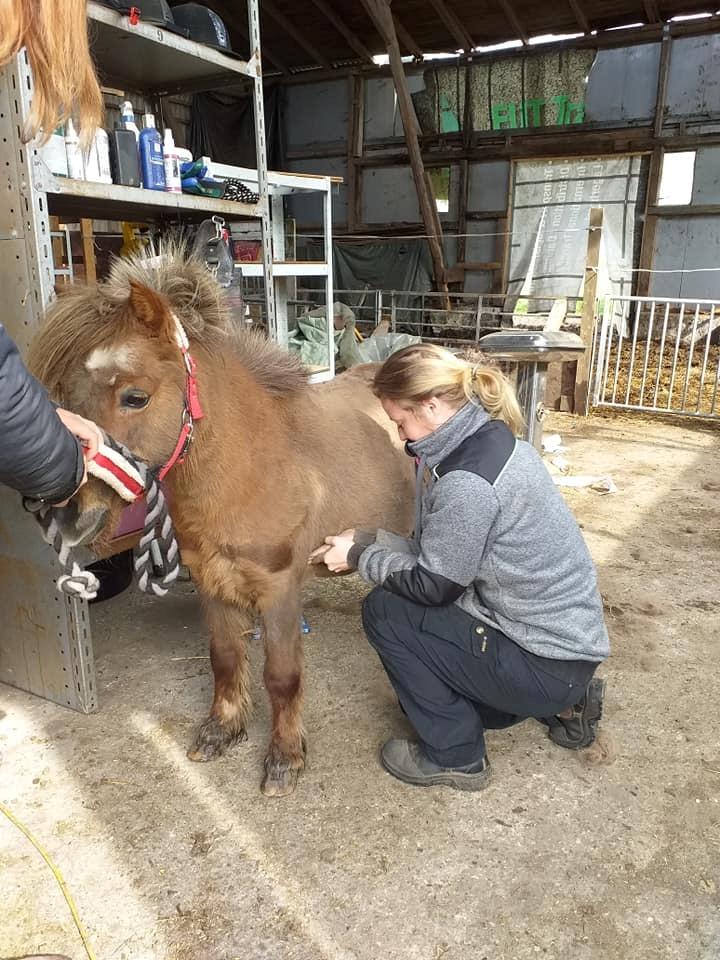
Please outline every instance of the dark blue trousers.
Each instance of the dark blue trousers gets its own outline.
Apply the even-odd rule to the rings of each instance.
[[[501,632],[473,618],[457,606],[428,607],[415,604],[378,586],[365,599],[362,613],[365,632],[377,652],[400,701],[430,759],[443,767],[457,767],[472,763],[485,755],[484,730],[508,727],[530,717],[543,718],[556,714],[580,700],[598,664],[594,662],[554,660],[539,657],[521,648]]]

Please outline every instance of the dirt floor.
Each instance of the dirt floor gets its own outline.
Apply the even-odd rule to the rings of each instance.
[[[573,473],[611,474],[619,491],[570,490],[566,492],[598,565],[614,654],[602,671],[609,684],[601,743],[578,756],[553,746],[534,721],[488,735],[495,780],[488,790],[476,795],[402,786],[382,771],[376,757],[382,739],[407,729],[384,675],[360,632],[359,607],[366,588],[356,576],[309,587],[306,606],[308,767],[291,799],[268,801],[258,792],[269,718],[259,679],[261,648],[252,649],[258,703],[249,741],[218,762],[197,766],[184,758],[195,724],[205,715],[211,692],[205,630],[192,587],[185,583],[172,598],[154,602],[132,591],[93,610],[100,713],[84,717],[6,687],[0,688],[0,796],[41,841],[63,871],[100,960],[559,960],[716,960],[720,954],[720,734],[718,652],[720,625],[720,431],[696,424],[595,417],[585,421],[556,414],[548,427],[562,434]],[[0,816],[0,957],[44,950],[81,958],[84,950],[50,871],[16,828]]]

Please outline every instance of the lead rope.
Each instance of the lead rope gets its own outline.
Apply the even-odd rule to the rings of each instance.
[[[145,462],[137,458],[120,443],[107,435],[96,460],[88,462],[88,472],[107,483],[128,503],[134,502],[144,492],[147,508],[143,533],[134,553],[134,571],[140,590],[159,596],[166,596],[169,587],[177,578],[180,566],[179,548],[175,536],[166,499],[158,479]],[[58,589],[70,596],[86,600],[96,599],[100,581],[91,571],[83,569],[72,556],[72,549],[56,520],[52,506],[25,498],[25,508],[34,515],[41,528],[44,540],[54,548],[64,572],[57,580]]]

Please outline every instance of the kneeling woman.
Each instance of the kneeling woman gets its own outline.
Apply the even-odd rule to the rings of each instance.
[[[514,437],[522,426],[522,415],[511,385],[497,369],[469,365],[436,345],[417,344],[392,355],[377,373],[373,388],[417,464],[416,528],[412,541],[379,531],[374,535],[352,530],[330,538],[314,556],[335,572],[356,568],[375,588],[365,599],[362,624],[419,739],[391,739],[382,747],[381,762],[390,773],[405,782],[422,785],[443,784],[466,790],[481,790],[491,778],[483,733],[534,717],[546,723],[553,742],[573,750],[587,747],[594,739],[601,714],[604,682],[592,676],[610,652],[594,565],[574,518],[533,446]]]

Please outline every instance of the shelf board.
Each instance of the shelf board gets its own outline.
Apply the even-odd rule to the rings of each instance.
[[[328,275],[328,266],[326,262],[312,261],[274,261],[273,266],[273,276],[278,277],[297,277],[301,276],[310,277],[323,277]],[[247,277],[263,277],[263,264],[259,262],[239,262],[234,265]]]
[[[227,220],[240,220],[255,219],[261,216],[261,204],[249,204],[208,198],[187,194],[174,194],[117,185],[74,180],[49,175],[44,178],[43,188],[47,194],[50,214],[68,219],[81,218],[141,222],[150,222],[162,217],[184,220],[201,220],[216,214]]]
[[[128,18],[95,1],[88,2],[89,31],[92,52],[103,83],[123,89],[161,95],[210,89],[223,85],[240,84],[248,78],[261,76],[259,61],[254,57],[248,62],[225,54],[142,20],[136,25],[130,25]]]

